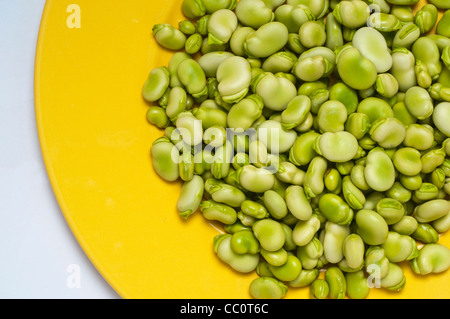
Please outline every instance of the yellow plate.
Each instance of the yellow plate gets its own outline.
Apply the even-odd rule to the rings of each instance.
[[[151,143],[163,133],[149,125],[146,119],[147,105],[141,96],[141,88],[151,68],[167,65],[172,53],[158,47],[151,35],[152,25],[166,21],[175,25],[182,17],[180,8],[181,0],[129,0],[48,0],[43,15],[37,50],[35,77],[36,115],[41,146],[49,178],[62,211],[76,238],[93,264],[115,290],[124,298],[249,298],[248,287],[255,274],[242,275],[235,272],[220,262],[213,252],[212,239],[219,231],[206,222],[198,212],[185,222],[180,219],[175,208],[180,188],[180,183],[164,183],[153,171],[149,154]],[[372,289],[369,298],[450,298],[450,273],[418,277],[405,265],[407,284],[402,293],[391,293],[383,289]],[[309,289],[291,289],[285,298],[308,298]],[[450,236],[446,235],[440,241],[450,246]]]

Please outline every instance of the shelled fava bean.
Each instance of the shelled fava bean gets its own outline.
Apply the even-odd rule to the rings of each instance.
[[[433,0],[413,15],[412,7],[419,0],[355,0],[351,1],[303,0],[183,0],[181,8],[187,19],[176,27],[164,23],[153,26],[155,40],[166,49],[175,50],[168,66],[160,66],[152,70],[143,88],[143,97],[151,104],[147,113],[147,120],[165,132],[151,146],[151,158],[156,173],[165,180],[183,182],[177,208],[181,218],[187,219],[196,212],[206,219],[222,224],[224,232],[214,238],[213,248],[219,259],[234,270],[244,273],[256,272],[260,277],[249,284],[250,295],[255,298],[283,298],[288,290],[309,286],[311,298],[365,298],[370,290],[368,282],[379,282],[378,288],[400,291],[408,282],[399,263],[408,260],[414,273],[422,275],[444,272],[450,267],[450,250],[439,242],[440,235],[450,229],[450,15],[448,1]],[[439,11],[445,13],[439,20]]]

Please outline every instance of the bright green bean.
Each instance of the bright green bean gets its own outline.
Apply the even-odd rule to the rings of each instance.
[[[392,230],[395,231],[400,234],[405,235],[410,235],[415,232],[418,226],[418,222],[417,221],[414,217],[410,216],[403,216],[398,222],[392,225],[391,226]]]
[[[329,168],[325,174],[324,179],[325,188],[330,192],[335,194],[339,194],[342,188],[342,178],[338,170],[334,168]]]
[[[392,65],[392,57],[388,49],[388,46],[384,37],[380,32],[373,28],[367,27],[359,28],[354,35],[352,43],[355,48],[358,49],[363,56],[368,59],[374,64],[376,68],[378,73],[382,73],[386,72],[391,69]]]
[[[265,107],[272,110],[277,111],[281,111],[285,110],[289,102],[297,95],[297,91],[295,86],[292,82],[287,79],[283,77],[277,76],[270,72],[266,72],[258,76],[254,85],[255,89],[254,92],[260,96],[263,100]]]
[[[301,43],[305,48],[309,48],[320,47],[324,45],[326,41],[326,32],[324,23],[320,20],[316,20],[312,21],[308,21],[304,23],[300,26],[299,33]]]
[[[290,33],[298,33],[301,25],[308,21],[314,20],[315,18],[310,8],[304,5],[295,5],[285,4],[278,7],[275,11],[275,20],[283,23],[288,29]]]
[[[432,226],[437,232],[442,233],[443,233],[449,230],[450,228],[450,213],[447,214],[431,223]]]
[[[281,219],[287,215],[288,211],[288,209],[284,198],[279,194],[273,190],[267,190],[263,195],[263,200],[264,204],[272,217],[276,219]]]
[[[281,122],[284,129],[292,129],[296,127],[305,121],[311,109],[311,102],[310,98],[304,95],[299,95],[292,99],[288,104],[285,110],[281,114]]]
[[[450,117],[450,102],[442,102],[435,106],[433,117],[433,121],[437,128],[448,137],[450,137],[450,130],[449,126],[444,123],[449,123]]]
[[[390,231],[387,236],[386,241],[380,246],[384,249],[386,256],[390,261],[395,263],[407,260],[410,260],[417,257],[419,253],[415,240],[411,237],[407,235],[402,235],[392,231]]]
[[[256,94],[252,94],[232,106],[228,113],[227,118],[227,122],[229,127],[235,129],[241,129],[244,131],[250,128],[252,125],[262,114],[263,107],[264,107],[262,98]]]
[[[350,87],[357,90],[362,90],[370,88],[376,82],[377,74],[377,70],[375,64],[371,61],[363,56],[358,49],[353,47],[344,50],[337,58],[337,70],[342,80]],[[350,3],[356,2],[354,1]]]
[[[422,37],[414,42],[411,50],[414,55],[416,59],[422,61],[425,65],[430,75],[433,80],[437,79],[442,69],[442,64],[440,60],[440,54],[439,49],[436,43],[431,39],[427,37]]]
[[[430,150],[423,154],[421,158],[422,164],[422,173],[430,173],[435,169],[444,163],[446,155],[446,153],[443,147],[441,148],[435,148]]]
[[[169,24],[156,24],[153,28],[153,34],[158,44],[168,49],[173,50],[179,50],[184,48],[186,40],[186,36],[179,30]]]
[[[355,216],[355,219],[357,227],[357,234],[360,235],[363,240],[366,244],[373,245],[379,245],[385,242],[387,238],[388,234],[388,226],[386,222],[382,216],[371,210],[364,209],[357,212]]]
[[[364,263],[364,258],[365,248],[364,243],[362,239],[359,235],[355,234],[349,234],[345,239],[343,243],[343,256],[348,266],[353,269],[359,269]]]
[[[403,47],[407,49],[410,49],[413,43],[420,37],[421,33],[419,27],[415,24],[411,22],[403,25],[403,27],[397,31],[393,40],[393,47]]]
[[[194,19],[200,17],[204,15],[206,11],[203,1],[204,0],[183,0],[181,8],[183,13],[186,17],[190,19]]]
[[[389,269],[389,260],[386,256],[385,251],[381,246],[377,245],[375,246],[371,246],[366,250],[365,259],[365,268],[367,273],[371,275],[375,279],[380,279],[384,278],[387,274]]]
[[[394,76],[392,74],[388,73],[382,73],[384,74],[379,74],[376,81],[375,86],[376,91],[382,96],[386,98],[393,98],[398,93],[399,87],[398,82]]]
[[[302,185],[304,180],[305,172],[297,167],[293,164],[292,163],[287,161],[284,161],[279,163],[277,172],[276,173],[276,177],[281,181],[285,183],[296,185]]]
[[[321,79],[316,81],[302,83],[298,89],[298,95],[304,95],[308,96],[311,100],[311,112],[316,115],[320,107],[324,102],[328,101],[330,97],[328,87],[327,89],[326,79]],[[308,53],[312,53],[310,57],[314,57],[317,53],[321,52],[326,55],[328,62],[331,58],[330,50],[321,46],[320,48],[314,49],[309,50]]]
[[[416,229],[411,235],[413,238],[421,242],[429,244],[430,243],[435,243],[439,240],[439,235],[437,231],[433,228],[431,224],[425,223],[418,223],[418,225]]]
[[[302,270],[297,278],[292,281],[288,282],[288,285],[292,287],[296,287],[296,288],[309,286],[314,280],[318,278],[319,272],[320,271],[316,268],[312,269],[302,269]]]
[[[402,290],[406,283],[406,278],[401,267],[394,263],[389,263],[389,268],[388,272],[386,276],[380,280],[380,284],[382,288],[383,287],[393,291],[398,291]]]
[[[299,246],[304,246],[310,242],[316,233],[319,229],[321,224],[319,218],[313,214],[309,220],[305,221],[298,221],[295,225],[292,235],[294,242]]]
[[[270,277],[260,277],[253,280],[250,285],[250,293],[253,298],[258,299],[280,299],[284,297],[287,292],[287,288],[285,284],[278,280],[274,278]]]
[[[318,204],[318,208],[322,215],[326,217],[328,220],[341,225],[349,225],[353,218],[353,211],[345,201],[339,196],[334,194],[329,193],[320,197]]]
[[[329,297],[332,299],[344,299],[346,295],[347,285],[346,280],[344,274],[338,267],[332,266],[327,269],[325,273],[325,279],[328,284],[329,288]]]
[[[195,212],[199,206],[203,196],[204,188],[204,184],[203,180],[200,176],[196,175],[190,180],[184,183],[181,190],[180,196],[177,202],[177,208],[179,213],[182,217],[186,218]]]
[[[230,245],[231,249],[236,253],[241,255],[244,254],[258,254],[260,246],[259,243],[251,230],[243,230],[233,233],[231,238]]]
[[[236,9],[236,14],[239,22],[246,26],[256,29],[274,20],[275,14],[271,9],[267,7],[263,0],[242,0],[237,2]]]
[[[349,226],[344,225],[340,225],[330,221],[325,222],[323,242],[324,256],[327,261],[331,263],[339,263],[344,257],[342,248],[346,237],[350,234],[350,230]]]
[[[303,187],[296,185],[291,185],[286,189],[285,198],[287,207],[292,214],[300,220],[309,220],[312,215],[312,208],[308,200],[304,191]]]
[[[385,0],[389,3],[395,5],[413,5],[419,2],[419,0]]]
[[[218,90],[223,100],[230,103],[235,103],[243,99],[249,90],[251,79],[251,68],[249,62],[242,57],[235,56],[227,59],[220,63],[217,70]]]
[[[211,14],[211,16],[208,21],[207,27],[208,31],[208,43],[220,45],[228,43],[233,33],[237,29],[238,23],[238,19],[236,15],[232,10],[226,9],[220,9]]]
[[[450,37],[450,33],[449,29],[450,25],[450,11],[448,10],[447,10],[437,24],[436,31],[437,34],[440,35],[448,37]],[[449,8],[447,9],[450,9],[450,5]]]
[[[419,27],[420,31],[422,34],[426,33],[432,29],[435,25],[437,21],[438,17],[438,9],[432,4],[425,4],[416,14],[414,20],[415,24]]]
[[[244,48],[248,55],[254,57],[264,58],[269,56],[277,52],[287,44],[288,40],[289,32],[286,26],[279,22],[275,21],[263,25],[254,32],[248,35],[244,44]]]
[[[365,168],[364,173],[365,179],[368,185],[374,190],[381,192],[386,191],[392,187],[395,181],[395,169],[394,165],[389,157],[383,149],[377,147],[370,151],[367,156]]]
[[[280,223],[276,221],[269,219],[263,219],[256,222],[253,226],[253,231],[256,237],[260,241],[261,247],[268,251],[273,252],[278,250],[284,246],[285,240],[285,233]]]
[[[297,246],[296,254],[300,261],[303,269],[315,269],[318,265],[319,259],[323,254],[323,246],[320,240],[315,236],[310,242],[303,246]]]
[[[224,224],[230,225],[235,223],[237,220],[237,215],[235,209],[227,205],[216,202],[212,200],[207,200],[200,203],[200,209],[204,217],[209,220],[213,220],[218,221]]]
[[[343,33],[342,28],[338,21],[332,12],[331,12],[327,15],[326,20],[326,25],[325,23],[326,31],[326,39],[325,46],[332,50],[335,50],[336,48],[344,45]]]
[[[380,12],[376,12],[372,14],[371,14],[367,20],[367,26],[372,27],[378,31],[383,32],[391,32],[399,30],[402,26],[402,22],[394,15]]]
[[[257,202],[249,200],[243,200],[241,204],[241,212],[247,215],[253,217],[257,219],[263,219],[269,217],[269,214],[265,206]]]
[[[291,281],[297,278],[302,270],[302,265],[300,261],[296,256],[292,255],[288,255],[286,261],[283,265],[279,266],[269,265],[269,268],[273,275],[278,279],[285,282],[287,281]]]
[[[391,53],[393,61],[392,67],[390,73],[397,79],[399,86],[399,90],[402,92],[406,92],[410,88],[416,85],[417,83],[415,72],[414,68],[416,63],[416,59],[414,54],[411,51],[404,47],[396,47]]]
[[[344,125],[347,119],[347,110],[344,104],[338,101],[331,100],[322,104],[318,112],[317,117],[317,122],[320,132],[338,132],[344,130]]]
[[[353,209],[361,209],[363,208],[366,201],[366,198],[364,194],[352,181],[350,176],[346,176],[343,178],[342,185],[342,192],[345,199],[349,206]]]
[[[438,219],[446,215],[450,210],[450,201],[442,199],[433,199],[435,200],[428,201],[420,205],[416,208],[414,212],[414,216],[419,223],[428,223]]]
[[[151,150],[151,155],[153,166],[156,172],[160,177],[169,182],[177,180],[179,177],[179,169],[178,167],[179,153],[177,149],[170,141],[167,137],[161,137],[155,141],[152,145]]]
[[[329,8],[329,1],[319,0],[287,0],[287,4],[296,6],[297,5],[304,5],[310,9],[317,20],[321,18],[325,15]]]
[[[161,107],[157,106],[152,106],[154,107],[151,107],[147,110],[146,117],[149,123],[154,125],[158,127],[159,128],[166,128],[170,123],[170,121],[166,114],[165,110]]]
[[[266,146],[269,153],[276,153],[274,154],[284,153],[288,152],[295,142],[297,137],[297,133],[293,130],[287,130],[283,128],[280,121],[272,120],[267,120],[262,123],[258,125],[257,132],[258,139]]]
[[[404,141],[406,134],[406,129],[401,121],[393,117],[389,118],[381,118],[373,122],[369,131],[369,134],[372,139],[377,142],[379,146],[389,149],[394,148],[400,145]]]
[[[310,131],[305,133],[298,136],[291,149],[290,148],[289,157],[290,161],[296,165],[301,166],[309,164],[317,154],[314,150],[313,147],[315,141],[320,134],[314,131]]]
[[[370,289],[367,283],[367,279],[365,277],[364,271],[360,270],[358,271],[345,273],[346,283],[347,290],[346,291],[348,296],[352,299],[362,299],[366,298],[369,293]]]
[[[362,26],[366,23],[370,13],[368,5],[363,1],[358,0],[354,1],[342,1],[338,3],[333,11],[333,13],[339,23],[348,28],[353,29],[358,28]]]
[[[411,6],[405,5],[392,5],[390,12],[388,11],[390,10],[382,10],[380,11],[386,13],[390,13],[397,17],[401,22],[406,23],[413,22],[414,20],[414,14]],[[386,4],[389,6],[388,2]]]
[[[450,251],[447,247],[440,244],[428,244],[423,247],[419,252],[419,256],[411,261],[411,266],[414,272],[418,274],[424,275],[432,273],[438,273],[442,272],[446,270],[450,267]]]
[[[259,262],[259,256],[256,254],[238,254],[233,251],[231,247],[231,241],[232,235],[228,234],[224,234],[215,236],[214,245],[214,250],[219,258],[226,263],[235,270],[242,273],[249,273],[255,270]]]
[[[267,261],[269,265],[277,266],[281,266],[286,263],[286,262],[288,258],[288,254],[286,250],[283,247],[275,251],[269,251],[261,247],[261,252],[260,250],[261,255],[265,261]]]
[[[297,56],[293,53],[289,51],[280,51],[270,56],[266,59],[262,65],[262,69],[267,72],[277,73],[280,72],[290,72],[293,66],[297,59]]]
[[[324,177],[327,170],[328,164],[326,160],[323,157],[317,156],[314,157],[309,165],[305,175],[304,183],[304,187],[305,193],[307,197],[312,198],[317,196],[323,192],[325,186],[324,183]]]
[[[312,283],[310,287],[310,297],[314,299],[325,299],[328,297],[330,289],[328,284],[326,280],[322,279],[317,279],[312,282]]]
[[[404,186],[401,182],[397,181],[396,181],[392,187],[387,191],[386,192],[386,196],[388,197],[396,200],[403,204],[407,204],[409,200],[413,197],[412,191]]]
[[[337,82],[330,88],[329,92],[329,96],[330,100],[337,100],[344,104],[347,109],[347,113],[349,114],[349,119],[356,110],[358,105],[358,97],[356,91],[344,83],[340,82]]]
[[[143,86],[143,96],[146,101],[153,102],[159,100],[163,95],[169,86],[170,82],[170,73],[168,67],[160,67],[152,70],[149,75]]]
[[[194,177],[195,165],[194,161],[194,157],[191,153],[185,152],[183,152],[180,158],[181,159],[179,165],[179,173],[181,180],[186,181],[184,182],[190,181]]]
[[[236,1],[234,0],[202,0],[204,4],[207,13],[210,14],[221,9],[228,9],[233,10],[236,6]]]
[[[353,159],[357,155],[358,149],[358,142],[356,138],[352,134],[345,131],[340,131],[336,132],[326,132],[317,138],[314,144],[314,149],[318,154],[322,156],[326,159],[331,162],[341,163],[346,162]]]
[[[181,83],[186,87],[186,91],[190,94],[195,98],[200,98],[207,95],[206,75],[200,65],[195,60],[191,59],[186,59],[179,64],[177,73]]]
[[[405,103],[406,107],[410,113],[415,117],[422,120],[430,117],[433,113],[434,107],[432,99],[429,94],[428,91],[421,87],[417,86],[413,86],[407,90],[405,97]]]
[[[232,207],[241,207],[246,198],[245,194],[240,190],[230,185],[224,183],[219,180],[215,179],[209,179],[205,181],[205,190],[210,194],[212,199],[217,202],[223,203]]]

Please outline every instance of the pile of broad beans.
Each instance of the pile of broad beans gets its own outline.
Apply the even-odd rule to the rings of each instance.
[[[176,26],[164,23],[154,25],[153,36],[160,45],[174,52],[168,65],[153,69],[144,85],[143,96],[150,104],[147,114],[148,121],[165,132],[151,146],[151,159],[156,173],[166,181],[183,183],[176,205],[181,218],[187,218],[197,211],[206,219],[223,225],[223,231],[214,238],[213,247],[218,258],[227,266],[241,273],[255,272],[260,276],[249,284],[249,292],[253,298],[283,298],[290,288],[309,287],[311,298],[365,298],[373,287],[397,291],[402,290],[407,280],[403,271],[405,263],[418,275],[445,272],[450,266],[450,250],[439,242],[440,235],[450,228],[450,0],[432,0],[417,11],[417,0],[185,0],[179,3],[186,18]]]

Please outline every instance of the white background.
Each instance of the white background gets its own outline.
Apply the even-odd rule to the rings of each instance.
[[[76,241],[64,219],[51,188],[42,159],[36,128],[34,108],[34,68],[36,44],[40,22],[45,0],[0,0],[0,298],[5,299],[17,298],[24,299],[115,299],[119,297],[94,268]],[[80,281],[70,281],[71,277]]]

